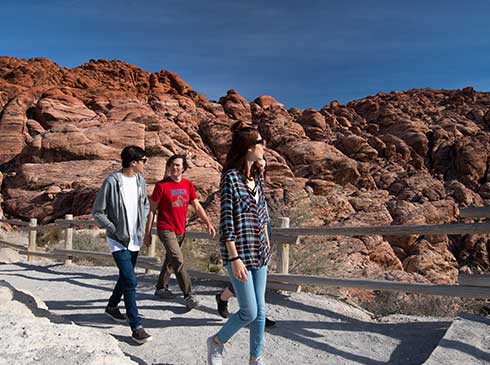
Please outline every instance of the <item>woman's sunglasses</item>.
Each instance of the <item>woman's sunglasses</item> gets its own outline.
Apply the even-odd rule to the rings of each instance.
[[[255,141],[251,144],[256,145],[260,144],[264,146],[265,146],[265,140],[263,139],[259,139]]]

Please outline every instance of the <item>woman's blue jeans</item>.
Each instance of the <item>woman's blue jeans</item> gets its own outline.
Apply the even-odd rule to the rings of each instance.
[[[119,277],[109,301],[108,306],[112,308],[117,307],[123,295],[126,312],[130,326],[133,331],[137,328],[141,326],[141,319],[138,314],[138,310],[136,302],[136,294],[137,280],[135,270],[138,255],[139,251],[131,251],[127,250],[114,251],[112,254],[119,270]]]
[[[265,292],[267,276],[267,266],[264,266],[259,269],[254,269],[248,270],[247,281],[243,282],[236,279],[233,275],[230,263],[226,267],[235,292],[236,297],[239,303],[239,311],[230,316],[228,320],[216,335],[221,343],[226,343],[238,330],[249,324],[250,334],[250,356],[259,357],[262,352],[265,324]]]

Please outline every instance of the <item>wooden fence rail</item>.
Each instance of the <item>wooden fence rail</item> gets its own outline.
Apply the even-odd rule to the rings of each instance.
[[[275,230],[278,234],[304,236],[308,235],[323,236],[364,236],[381,235],[385,236],[412,235],[452,235],[475,234],[486,234],[490,233],[490,223],[486,222],[480,223],[463,223],[445,224],[423,225],[376,226],[354,227],[333,227],[301,228],[297,227],[291,228],[279,228]]]
[[[472,207],[462,208],[461,207],[459,216],[462,218],[490,218],[490,206],[485,206],[483,207]]]
[[[490,287],[457,285],[445,285],[421,283],[409,283],[393,281],[360,279],[337,278],[314,276],[294,275],[274,274],[270,274],[271,279],[287,283],[294,284],[335,287],[353,288],[375,290],[398,291],[402,292],[444,296],[481,298],[490,298]]]
[[[8,219],[0,218],[0,223],[7,223],[12,225],[23,226],[28,226],[29,224],[29,222],[27,222],[20,220],[12,219]]]
[[[28,248],[25,245],[12,243],[6,241],[0,240],[0,244],[5,245],[9,247],[11,247],[15,249],[19,249],[24,250]]]
[[[442,224],[437,225],[386,226],[346,227],[319,227],[311,228],[289,227],[289,217],[281,218],[281,228],[273,228],[272,242],[277,248],[277,273],[271,273],[268,277],[268,287],[295,291],[302,285],[310,285],[332,287],[343,287],[374,290],[383,290],[447,296],[484,298],[490,298],[490,276],[476,276],[460,275],[460,285],[441,285],[421,283],[410,283],[381,280],[353,279],[298,275],[288,274],[289,268],[289,245],[298,243],[300,236],[334,236],[405,235],[452,235],[475,234],[490,234],[490,222]],[[28,254],[28,260],[32,261],[34,256],[51,257],[65,260],[65,264],[70,265],[74,256],[105,257],[111,257],[110,253],[76,250],[72,248],[74,227],[96,227],[95,220],[73,220],[72,215],[67,215],[64,219],[60,219],[49,225],[39,226],[34,218],[29,222],[17,220],[0,219],[0,223],[8,223],[29,231],[29,241],[28,246],[2,241],[0,244],[15,248],[22,254]],[[64,230],[64,239],[65,249],[56,249],[50,252],[36,250],[36,232],[54,229]],[[148,256],[140,256],[139,261],[139,266],[151,270],[160,270],[160,265],[155,257],[156,229],[152,233],[152,244],[148,251]],[[490,218],[490,207],[463,208],[459,217],[470,218]],[[229,281],[227,276],[213,273],[191,270],[190,275],[197,278],[209,279],[221,281]],[[185,237],[191,239],[212,239],[207,232],[187,231]]]

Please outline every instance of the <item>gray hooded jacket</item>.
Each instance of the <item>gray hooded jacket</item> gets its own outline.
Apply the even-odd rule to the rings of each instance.
[[[92,211],[93,216],[98,226],[106,229],[106,235],[127,247],[130,241],[130,237],[127,216],[122,193],[122,187],[123,183],[122,176],[122,170],[119,170],[106,178],[97,194]],[[138,194],[138,221],[137,225],[138,229],[138,238],[142,241],[144,237],[148,213],[150,209],[145,180],[141,174],[136,174],[137,178]]]

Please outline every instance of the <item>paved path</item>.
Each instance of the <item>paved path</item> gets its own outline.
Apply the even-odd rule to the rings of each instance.
[[[452,364],[472,364],[477,365],[490,364],[490,319],[479,316],[467,314],[462,314],[455,319],[435,350],[424,364],[425,365]]]
[[[129,327],[113,323],[103,312],[118,273],[114,268],[72,266],[66,267],[59,264],[31,264],[20,262],[0,265],[0,280],[4,280],[21,290],[26,290],[45,302],[50,311],[80,325],[99,329],[114,336],[119,342],[123,352],[138,364],[206,364],[206,338],[216,332],[224,322],[216,313],[214,295],[221,290],[222,284],[206,281],[194,281],[194,290],[202,300],[202,306],[191,311],[186,311],[182,299],[166,300],[157,299],[153,294],[156,275],[139,273],[138,304],[144,319],[144,325],[153,336],[153,341],[138,347],[131,342]],[[447,320],[403,316],[389,317],[374,322],[367,313],[330,298],[301,293],[288,294],[268,293],[267,298],[268,316],[277,321],[277,326],[266,333],[264,354],[269,364],[370,364],[421,364],[427,359],[445,333],[450,324]],[[225,364],[248,364],[248,330],[243,329],[226,345]],[[231,309],[236,311],[236,302],[232,301]]]

